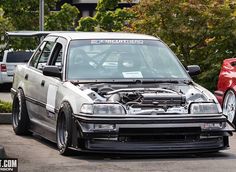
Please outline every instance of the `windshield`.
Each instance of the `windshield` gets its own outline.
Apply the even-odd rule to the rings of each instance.
[[[184,69],[180,64],[175,55],[161,42],[157,40],[75,40],[70,43],[68,52],[67,65],[67,80],[81,80],[118,79],[189,79],[189,78]]]

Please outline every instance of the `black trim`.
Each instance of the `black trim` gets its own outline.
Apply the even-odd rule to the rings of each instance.
[[[36,105],[38,105],[44,108],[46,108],[46,104],[37,100],[26,96],[25,99],[26,97],[26,101],[30,102]]]
[[[137,117],[125,115],[121,117],[122,116],[117,117],[109,116],[97,116],[89,115],[91,116],[78,115],[74,115],[75,119],[76,119],[81,122],[97,124],[104,124],[102,123],[109,124],[162,124],[169,123],[167,124],[176,123],[198,123],[217,122],[227,122],[227,120],[224,115],[212,116],[200,116],[196,117],[190,116],[186,117],[181,117],[181,115],[170,117],[144,117],[135,116]]]
[[[86,141],[85,146],[86,144],[86,149],[93,151],[102,151],[100,150],[107,151],[120,152],[120,153],[128,151],[131,152],[143,152],[147,153],[152,152],[161,153],[182,152],[188,152],[197,151],[202,152],[200,151],[206,152],[212,149],[216,149],[220,150],[228,148],[223,139],[223,137],[218,137],[220,138],[202,140],[194,142],[164,142],[163,143],[159,142],[127,142],[107,141],[101,141],[97,140],[89,141],[91,140]]]
[[[27,96],[25,98],[27,99],[25,100],[36,105],[40,106],[44,108],[46,108],[46,104],[35,99]],[[54,108],[55,113],[58,113],[59,111],[59,109]],[[54,112],[49,111],[52,113]]]

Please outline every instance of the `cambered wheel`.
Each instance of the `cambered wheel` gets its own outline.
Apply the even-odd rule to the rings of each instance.
[[[57,123],[57,128],[56,132],[57,140],[57,144],[60,154],[65,155],[70,155],[72,152],[73,151],[69,149],[70,144],[71,146],[72,136],[72,128],[71,124],[72,118],[72,110],[70,105],[68,104],[70,103],[64,102],[62,108],[58,116]]]
[[[12,123],[13,129],[15,133],[15,134],[20,135],[28,135],[32,132],[29,132],[30,121],[28,116],[26,104],[25,97],[23,91],[24,90],[19,89],[16,95],[14,96],[12,108]]]
[[[223,102],[223,114],[226,115],[229,121],[235,124],[236,118],[235,120],[236,106],[236,98],[235,94],[233,90],[229,90],[226,94]]]

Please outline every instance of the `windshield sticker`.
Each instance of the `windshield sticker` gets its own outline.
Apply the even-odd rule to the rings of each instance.
[[[91,40],[91,44],[97,44],[95,45],[104,44],[133,44],[142,45],[144,44],[144,40]]]
[[[131,72],[122,72],[124,78],[143,78],[143,76],[141,72],[139,71],[133,71]]]

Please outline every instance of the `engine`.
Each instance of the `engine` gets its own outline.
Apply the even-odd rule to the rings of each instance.
[[[155,114],[188,114],[188,109],[191,102],[195,101],[206,101],[203,95],[194,89],[189,89],[189,86],[183,87],[178,87],[177,89],[161,87],[153,88],[124,88],[124,86],[120,88],[115,88],[108,85],[104,85],[100,84],[102,85],[97,85],[89,88],[86,86],[83,90],[94,102],[109,103],[119,103],[126,110],[127,114],[143,115],[150,114],[150,115]]]

